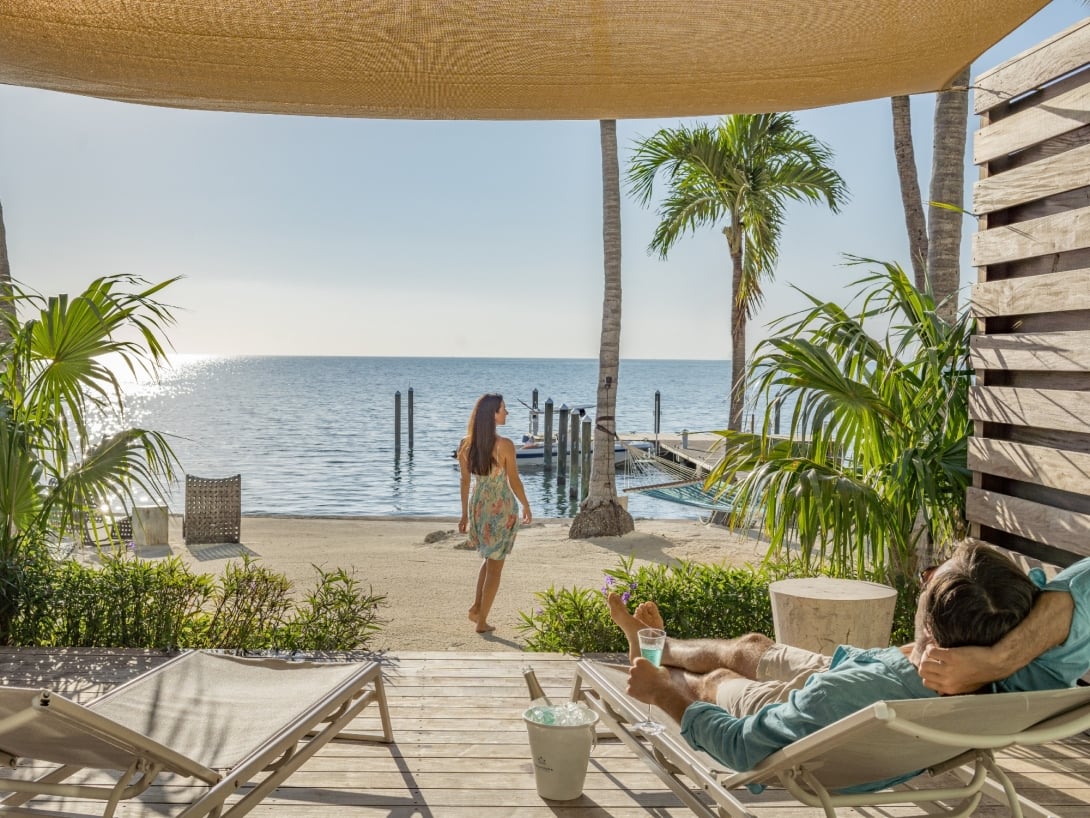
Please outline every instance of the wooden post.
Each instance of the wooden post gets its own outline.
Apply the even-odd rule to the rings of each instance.
[[[654,426],[653,430],[656,437],[659,435],[661,422],[661,395],[659,390],[656,390],[654,398],[654,415],[653,420]]]
[[[395,439],[394,443],[395,451],[395,457],[400,456],[401,444],[401,392],[399,390],[395,392],[394,401],[394,411],[395,415],[394,422],[394,429]]]
[[[414,446],[414,389],[410,386],[407,391],[407,432],[408,450],[412,453]]]
[[[539,404],[539,392],[536,387],[532,392],[532,398],[531,405],[532,409],[531,416],[531,434],[536,437],[538,435],[539,427],[539,418],[538,414]]]
[[[569,440],[571,463],[571,480],[569,486],[569,497],[573,499],[577,499],[579,490],[579,473],[580,469],[579,448],[580,417],[578,412],[573,412],[570,416],[570,440]]]
[[[553,462],[553,428],[554,424],[553,411],[553,401],[551,397],[546,399],[544,413],[544,464],[546,471],[551,471]]]
[[[562,404],[559,410],[557,452],[558,457],[557,470],[557,481],[558,485],[562,484],[566,481],[567,463],[567,444],[569,409],[566,404]]]
[[[589,493],[589,485],[591,473],[592,451],[592,425],[590,417],[584,417],[582,425],[581,452],[582,466],[582,496],[585,498]]]

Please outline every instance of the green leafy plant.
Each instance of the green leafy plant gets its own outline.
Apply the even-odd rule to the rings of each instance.
[[[252,560],[229,564],[221,576],[194,573],[178,558],[154,561],[139,560],[123,549],[102,556],[100,567],[72,560],[43,562],[10,629],[14,643],[22,645],[101,647],[214,648],[242,651],[351,651],[365,648],[382,623],[377,614],[386,597],[364,590],[360,582],[343,569],[319,572],[314,588],[302,601],[294,597],[292,583],[282,574],[264,568]]]
[[[896,582],[916,576],[916,564],[933,559],[934,546],[952,543],[964,535],[964,492],[968,483],[967,442],[971,429],[967,393],[973,374],[967,357],[974,323],[968,311],[954,324],[942,320],[929,293],[918,291],[898,265],[853,258],[852,263],[878,265],[878,269],[855,283],[862,301],[856,313],[810,296],[811,308],[776,323],[777,334],[758,345],[750,372],[752,390],[767,407],[760,433],[720,432],[725,440],[724,458],[706,484],[731,491],[742,518],[756,514],[770,540],[769,556],[795,555],[806,564],[827,563],[836,571],[857,576],[871,570]],[[779,401],[792,406],[785,438],[771,435]]]
[[[753,632],[773,634],[771,603],[768,588],[771,582],[792,577],[838,576],[831,567],[815,568],[799,560],[778,562],[768,561],[758,566],[735,567],[685,562],[670,566],[658,564],[635,568],[632,558],[622,559],[617,567],[606,571],[601,589],[550,589],[536,594],[538,605],[533,612],[520,612],[519,630],[525,635],[527,651],[572,653],[627,652],[627,642],[609,616],[605,594],[617,592],[631,611],[643,601],[655,600],[671,637],[686,639],[705,638],[730,638]],[[912,583],[900,585],[890,644],[903,644],[912,640],[918,588]],[[875,580],[873,573],[862,578]]]
[[[97,278],[80,295],[43,297],[14,283],[0,310],[0,337],[11,339],[0,345],[0,567],[4,577],[0,585],[0,644],[11,640],[11,622],[23,604],[23,593],[29,593],[35,567],[50,544],[79,535],[86,519],[115,497],[131,502],[135,491],[160,499],[177,460],[162,434],[148,430],[125,428],[95,440],[91,430],[104,423],[119,424],[122,414],[122,394],[115,372],[103,362],[107,355],[129,370],[154,374],[165,359],[163,330],[174,321],[170,310],[156,296],[176,278],[153,285],[132,275]]]

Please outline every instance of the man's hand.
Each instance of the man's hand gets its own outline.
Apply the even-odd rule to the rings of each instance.
[[[941,648],[931,644],[925,650],[919,668],[919,672],[925,686],[943,695],[955,695],[972,693],[982,686],[1003,676],[1003,669],[992,665],[993,652],[986,648],[975,647]]]
[[[637,657],[629,671],[627,693],[639,701],[657,706],[680,724],[684,711],[695,700],[673,683],[669,669],[657,667],[643,657]]]

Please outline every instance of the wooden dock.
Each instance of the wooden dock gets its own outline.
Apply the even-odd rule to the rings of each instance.
[[[721,445],[723,439],[715,434],[700,432],[684,436],[672,434],[656,436],[652,433],[634,433],[617,435],[624,442],[645,441],[657,442],[659,454],[696,471],[697,478],[706,475],[720,462],[722,455]]]
[[[570,692],[575,659],[565,655],[522,653],[405,652],[383,656],[395,741],[394,745],[329,744],[252,812],[263,818],[361,818],[368,816],[440,818],[556,818],[636,818],[679,818],[692,814],[630,750],[604,735],[593,749],[583,797],[568,802],[545,801],[536,794],[527,735],[521,716],[528,703],[521,668],[532,665],[548,696],[563,700]],[[168,658],[165,654],[147,651],[0,649],[0,680],[9,685],[48,686],[83,702]],[[1001,761],[1022,793],[1066,818],[1090,818],[1090,739],[1083,737],[1037,750],[1022,748],[1004,754]],[[145,792],[138,802],[125,802],[117,814],[126,818],[159,818],[180,812],[191,785],[173,781]],[[819,818],[823,812],[802,806],[783,791],[771,789],[760,796],[743,796],[758,818]],[[900,807],[868,811],[843,810],[844,818],[868,815],[895,818],[910,814]],[[352,729],[377,730],[377,714],[368,707]],[[63,808],[86,814],[102,814],[99,806],[70,800]],[[1010,814],[1004,807],[990,802],[974,814],[994,818]],[[37,805],[55,806],[44,798]]]

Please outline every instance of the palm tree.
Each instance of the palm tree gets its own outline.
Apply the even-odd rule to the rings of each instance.
[[[0,205],[0,310],[6,311],[14,317],[15,311],[15,305],[11,298],[12,292],[12,284],[6,240],[6,231],[4,223],[2,205]],[[0,323],[0,346],[11,339],[7,333],[7,325]]]
[[[164,436],[154,431],[126,428],[93,440],[97,423],[122,421],[122,394],[118,378],[102,359],[109,354],[130,371],[154,374],[165,359],[163,329],[174,321],[170,309],[155,298],[173,279],[154,285],[132,276],[112,276],[96,279],[78,296],[43,297],[12,284],[12,300],[17,312],[28,312],[32,316],[22,324],[14,313],[0,309],[0,321],[10,340],[0,345],[0,576],[0,643],[7,640],[9,624],[36,560],[41,559],[46,545],[81,530],[82,520],[115,497],[132,503],[137,490],[159,500],[165,496],[165,483],[173,478],[176,459]]]
[[[867,565],[888,569],[892,577],[915,577],[915,567],[932,542],[949,542],[963,535],[965,491],[971,475],[967,467],[967,439],[972,427],[968,412],[969,340],[975,323],[968,311],[951,324],[936,313],[934,298],[918,290],[898,265],[886,264],[857,283],[863,296],[859,310],[853,315],[837,304],[810,297],[813,308],[780,321],[778,334],[759,344],[752,369],[755,390],[766,398],[783,394],[786,406],[793,405],[786,440],[770,437],[772,410],[767,410],[762,434],[723,432],[727,442],[724,462],[708,480],[726,486],[737,480],[734,499],[738,519],[747,519],[747,510],[759,510],[773,553],[796,541],[806,562],[817,556],[840,571],[861,573]],[[855,263],[878,263],[854,258]]]
[[[732,374],[729,429],[740,430],[743,411],[747,322],[763,300],[762,283],[773,278],[787,203],[791,201],[825,202],[834,213],[848,198],[844,181],[830,165],[831,151],[813,136],[797,128],[794,116],[785,113],[732,115],[724,118],[714,127],[703,125],[662,130],[637,145],[627,173],[630,190],[644,206],[652,199],[654,182],[662,174],[668,191],[658,210],[661,219],[648,249],[664,258],[682,234],[723,222],[732,265],[731,344]]]
[[[912,139],[910,101],[908,96],[892,97],[894,147],[916,287],[922,291],[930,288],[940,312],[947,321],[954,321],[958,310],[958,294],[960,283],[960,257],[964,188],[964,163],[970,70],[967,66],[952,82],[950,87],[937,95],[934,117],[932,169],[927,220],[925,225]]]
[[[588,494],[570,528],[568,537],[620,536],[633,530],[634,526],[631,516],[617,501],[614,453],[616,395],[619,371],[619,346],[621,322],[621,251],[619,170],[615,120],[601,120],[600,126],[603,184],[604,295],[599,360],[596,415],[591,472]]]

